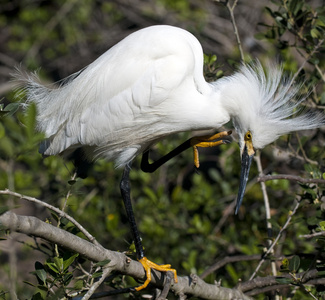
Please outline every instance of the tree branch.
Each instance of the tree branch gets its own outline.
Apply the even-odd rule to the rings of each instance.
[[[302,54],[300,53],[304,58],[304,60],[300,67],[297,71],[293,76],[292,78],[289,86],[291,86],[294,82],[296,78],[302,70],[303,69],[305,65],[308,61],[318,50],[322,45],[324,41],[324,39],[321,39],[315,47],[306,57]],[[323,80],[324,80],[324,76],[321,71],[321,73],[320,73]]]
[[[265,181],[281,179],[295,181],[302,183],[310,183],[321,184],[325,184],[325,180],[323,179],[311,179],[303,178],[298,176],[292,175],[282,174],[278,174],[280,175],[268,175],[260,176],[257,178],[257,182],[265,182]]]
[[[234,5],[231,5],[229,0],[226,1],[226,6],[228,10],[230,15],[231,21],[236,39],[238,48],[240,53],[241,60],[244,61],[244,59],[245,59],[243,50],[237,26],[236,21],[234,14],[234,10],[237,4],[238,0],[235,0],[233,4]]]
[[[80,254],[84,257],[92,261],[97,262],[109,259],[111,261],[106,267],[113,271],[117,271],[123,274],[128,275],[136,279],[141,280],[145,280],[145,271],[140,263],[129,259],[125,254],[108,250],[100,246],[96,245],[52,225],[44,222],[33,216],[21,216],[9,211],[0,216],[0,220],[1,226],[12,231],[18,232],[42,238],[50,242],[55,243],[69,250]],[[171,288],[175,294],[186,294],[205,299],[239,299],[248,300],[252,298],[245,296],[240,290],[234,289],[224,288],[217,285],[207,284],[196,275],[192,276],[178,276],[178,284],[172,283]],[[161,288],[165,285],[166,278],[166,274],[153,270],[151,283]]]
[[[90,241],[96,245],[101,247],[101,246],[93,236],[79,223],[73,218],[61,210],[45,202],[38,199],[14,192],[8,189],[4,189],[6,190],[0,190],[0,195],[9,195],[31,202],[38,204],[47,208],[57,213],[60,217],[64,217],[77,227],[88,239]]]
[[[321,232],[312,233],[312,234],[299,235],[299,238],[306,238],[308,239],[321,236],[325,236],[325,231],[321,231]]]
[[[248,294],[251,296],[255,295],[261,291],[256,292],[256,288],[274,287],[273,288],[273,289],[278,288],[279,284],[280,283],[276,281],[279,277],[284,278],[292,278],[290,274],[282,274],[279,276],[274,276],[258,277],[252,280],[240,284],[240,288],[243,292],[247,292],[250,291]],[[325,279],[324,278],[320,278],[318,274],[320,272],[316,269],[313,269],[308,271],[295,274],[295,277],[300,280],[299,281],[300,284],[309,284],[313,283],[314,284],[316,283],[321,285],[325,283]],[[288,285],[284,286],[288,287]]]

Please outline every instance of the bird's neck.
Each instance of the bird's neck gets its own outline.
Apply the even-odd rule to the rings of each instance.
[[[227,77],[226,77],[212,83],[213,88],[215,96],[218,100],[219,104],[227,115],[231,118],[237,118],[241,113],[241,108],[245,105],[243,102],[245,98],[241,91],[237,89],[234,85],[232,81],[229,81]]]

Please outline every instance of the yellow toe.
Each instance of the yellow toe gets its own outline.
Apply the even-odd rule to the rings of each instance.
[[[199,162],[199,158],[198,147],[204,147],[202,148],[210,147],[214,147],[226,143],[221,139],[224,137],[228,136],[233,132],[229,131],[224,131],[211,136],[205,136],[193,137],[191,140],[191,144],[193,148],[194,158],[194,164],[196,168],[199,168],[200,163]],[[217,140],[220,139],[222,140]]]
[[[176,284],[177,282],[177,273],[175,269],[172,269],[170,264],[162,265],[158,265],[152,262],[145,257],[144,257],[138,261],[143,265],[146,273],[146,280],[143,285],[140,286],[134,289],[137,291],[139,291],[147,287],[151,280],[151,269],[154,269],[158,271],[165,272],[173,272],[174,276],[174,280]]]

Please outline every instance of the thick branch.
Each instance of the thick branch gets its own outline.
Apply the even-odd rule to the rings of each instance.
[[[288,274],[282,274],[279,276],[274,276],[258,277],[252,280],[240,284],[240,288],[243,292],[247,292],[250,291],[250,295],[252,296],[257,294],[256,289],[259,288],[272,287],[270,286],[277,287],[278,289],[279,283],[278,281],[277,283],[277,278],[282,277],[292,279],[292,277]],[[295,277],[300,279],[299,282],[300,284],[323,284],[325,283],[325,279],[323,278],[319,278],[318,274],[318,270],[314,269],[306,272],[296,273]],[[315,279],[317,279],[317,283],[316,283]]]
[[[79,253],[84,257],[92,261],[97,262],[109,259],[110,263],[106,266],[114,271],[117,271],[141,280],[145,280],[145,273],[142,265],[138,262],[129,259],[125,254],[108,250],[100,246],[95,245],[70,233],[65,231],[50,224],[44,222],[35,217],[29,216],[21,216],[9,211],[0,216],[0,224],[6,229],[42,238],[50,242],[58,244],[67,249]],[[236,289],[223,288],[217,285],[207,284],[197,276],[189,276],[185,277],[178,276],[178,284],[172,283],[171,288],[175,294],[186,294],[205,299],[241,299],[246,300],[251,299],[243,294],[242,292]],[[153,270],[152,283],[161,288],[165,285],[166,274]]]

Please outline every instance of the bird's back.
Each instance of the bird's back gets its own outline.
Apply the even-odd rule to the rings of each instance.
[[[201,46],[194,36],[184,30],[169,26],[152,26],[139,31],[127,37],[105,53],[83,70],[69,77],[57,88],[51,89],[38,83],[37,78],[30,76],[25,79],[28,101],[36,103],[38,111],[38,129],[46,134],[47,139],[40,148],[40,152],[46,155],[52,155],[83,146],[89,149],[92,155],[101,155],[109,159],[118,159],[117,164],[122,165],[126,163],[156,140],[165,135],[175,132],[191,130],[182,124],[167,126],[158,126],[164,118],[172,118],[171,112],[165,110],[164,102],[169,101],[184,82],[190,82],[198,93],[202,94],[210,88],[202,76],[203,54]],[[173,110],[177,109],[177,104],[174,104]]]

